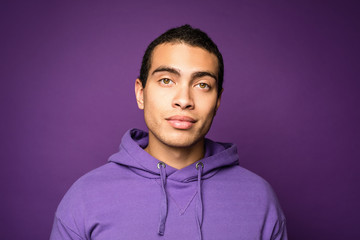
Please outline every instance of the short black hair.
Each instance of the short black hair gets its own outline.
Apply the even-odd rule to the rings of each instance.
[[[222,55],[219,50],[217,46],[207,34],[199,29],[192,27],[188,24],[182,26],[170,29],[158,37],[150,43],[145,52],[142,61],[139,78],[144,88],[145,87],[149,72],[151,66],[152,54],[156,46],[165,43],[183,43],[187,44],[191,46],[198,47],[202,48],[213,54],[217,57],[218,61],[218,76],[217,80],[218,94],[219,95],[222,89],[224,73],[224,67]]]

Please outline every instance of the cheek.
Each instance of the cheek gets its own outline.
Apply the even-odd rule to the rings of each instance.
[[[207,119],[212,117],[215,113],[216,106],[217,102],[217,100],[213,98],[209,98],[207,99],[203,99],[199,100],[197,106],[199,110],[200,112],[201,110],[202,115],[207,118]]]
[[[156,93],[153,94],[144,96],[144,113],[146,118],[151,119],[161,118],[165,113],[168,108],[168,101],[164,95],[162,94]]]
[[[167,89],[152,87],[153,88],[149,88],[147,93],[144,95],[145,101],[144,99],[145,104],[149,105],[151,108],[158,109],[162,109],[167,108],[172,105],[171,104],[174,93],[174,92],[169,89]]]
[[[168,100],[167,102],[166,98],[160,95],[156,96],[152,96],[151,98],[147,98],[144,100],[144,104],[145,108],[149,108],[146,110],[155,112],[156,111],[160,111],[166,107]]]

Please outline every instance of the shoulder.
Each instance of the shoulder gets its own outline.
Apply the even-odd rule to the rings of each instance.
[[[108,183],[118,182],[122,178],[126,178],[127,172],[126,167],[110,162],[87,173],[74,182],[67,192],[65,194],[58,207],[56,214],[61,217],[62,213],[72,211],[70,210],[78,211],[76,212],[82,211],[82,208],[86,208],[86,205],[91,201],[107,191],[108,186],[112,185]]]
[[[123,179],[127,179],[128,177],[132,175],[128,168],[125,166],[113,162],[109,162],[97,168],[90,171],[82,176],[76,181],[74,183],[71,187],[70,190],[74,189],[75,190],[80,191],[78,190],[85,189],[90,186],[93,187],[106,183],[107,185],[109,182],[116,181]]]
[[[249,187],[254,188],[258,188],[265,191],[266,190],[271,190],[271,187],[269,183],[263,178],[257,174],[253,172],[238,165],[237,165],[232,166],[227,168],[224,168],[217,174],[219,178],[224,178],[229,183],[235,184],[236,185]]]
[[[262,207],[263,209],[267,209],[272,206],[280,211],[278,200],[276,195],[271,185],[265,179],[249,170],[237,165],[231,167],[222,169],[217,175],[216,178],[211,179],[213,184],[218,189],[231,198],[238,199],[244,202],[254,204],[254,207]]]

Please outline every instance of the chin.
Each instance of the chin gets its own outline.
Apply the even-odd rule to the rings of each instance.
[[[179,132],[181,133],[177,133],[170,135],[172,136],[167,135],[167,137],[163,138],[163,143],[168,146],[172,147],[181,148],[186,148],[194,146],[196,144],[204,138],[204,136],[198,136],[192,133],[188,132]]]
[[[168,142],[164,142],[164,144],[170,147],[177,148],[188,148],[193,146],[194,144],[195,146],[195,142],[181,141],[166,141]]]

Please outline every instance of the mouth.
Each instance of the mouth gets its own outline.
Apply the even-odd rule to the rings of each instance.
[[[177,116],[172,116],[166,119],[173,128],[178,129],[184,130],[189,129],[196,123],[196,120],[190,117],[186,116],[185,116],[175,115]]]

